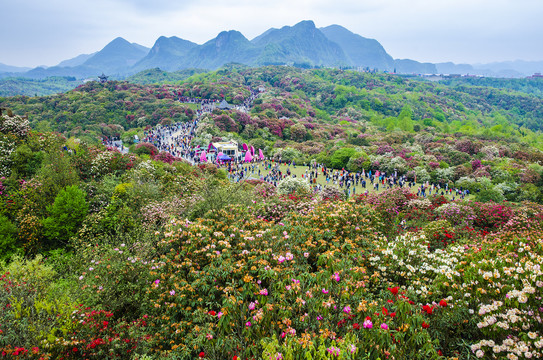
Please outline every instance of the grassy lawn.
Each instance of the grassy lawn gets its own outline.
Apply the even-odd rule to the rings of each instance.
[[[201,107],[200,106],[199,104],[191,103],[180,103],[183,105],[191,109],[192,110],[197,110]]]
[[[294,166],[280,165],[279,168],[283,174],[286,174],[286,170],[290,167],[291,174],[295,174],[299,178],[306,175],[305,171],[308,170],[308,174],[310,172],[309,167],[305,166]],[[373,186],[370,181],[366,179],[367,184],[365,190],[361,184],[355,186],[356,194],[363,194],[367,189],[369,193],[379,193],[383,191],[382,183],[378,190],[374,190]],[[258,167],[255,164],[255,169],[254,173],[249,172],[249,178],[259,179],[258,169],[262,170],[261,171],[261,176],[266,176],[271,172],[268,170],[263,171],[263,164],[259,164]],[[330,186],[339,187],[339,185],[334,185],[332,180],[327,184],[325,175],[324,177],[320,171],[317,180],[317,184],[321,184],[323,186]],[[445,195],[450,201],[454,195],[456,200],[461,198],[454,193]],[[416,187],[412,187],[411,189],[413,193],[417,193],[417,187],[421,185],[419,182]],[[464,199],[468,199],[474,200],[471,194]],[[353,194],[353,188],[351,185],[351,197]],[[427,190],[427,197],[429,194]]]

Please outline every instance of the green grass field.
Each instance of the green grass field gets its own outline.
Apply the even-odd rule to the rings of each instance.
[[[366,189],[370,193],[379,193],[383,191],[383,187],[381,185],[378,191],[374,190],[373,186],[370,181],[366,179],[367,183],[365,190],[361,185],[355,186],[355,193],[356,195],[364,193]],[[306,170],[310,171],[307,166],[290,166],[291,174],[295,174],[299,178],[306,175]],[[259,164],[257,169],[256,165],[254,174],[251,172],[248,174],[249,178],[259,179],[258,169],[262,170],[260,175],[265,176],[271,172],[268,170],[263,170],[263,164]],[[334,185],[332,180],[327,184],[326,179],[320,172],[316,183],[325,186],[330,186],[339,187],[339,185]],[[453,195],[457,201],[460,197],[454,193],[445,195],[445,197],[452,201]],[[289,166],[285,165],[280,165],[279,167],[281,171],[285,174]],[[411,189],[413,193],[417,193],[417,187],[412,187]],[[465,199],[472,199],[472,195],[468,195]],[[351,196],[353,195],[352,186],[351,188]],[[416,185],[421,186],[420,182]],[[427,190],[427,196],[429,195]]]
[[[191,109],[192,110],[197,110],[201,107],[200,106],[199,104],[191,103],[180,103],[183,105]]]

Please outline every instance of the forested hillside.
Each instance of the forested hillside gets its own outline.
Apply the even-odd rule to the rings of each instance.
[[[60,95],[0,97],[0,359],[308,359],[400,359],[541,358],[543,345],[541,313],[543,290],[543,172],[542,99],[532,90],[530,95],[502,84],[433,83],[397,76],[325,69],[304,70],[281,66],[256,68],[234,65],[215,71],[170,74],[152,69],[133,77],[139,84],[123,81],[89,82]],[[191,149],[211,149],[210,142],[235,140],[247,159],[251,147],[264,153],[244,163],[213,163],[204,156],[198,165],[160,149],[157,139],[185,124]],[[131,151],[127,153],[101,144],[101,139],[121,138]],[[357,193],[333,180],[356,176]],[[238,108],[222,109],[207,100],[224,100]]]

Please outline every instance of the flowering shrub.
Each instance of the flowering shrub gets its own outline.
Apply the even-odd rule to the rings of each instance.
[[[455,236],[453,229],[450,223],[446,220],[439,220],[428,223],[423,229],[423,232],[427,241],[427,245],[430,250],[442,249],[448,246],[449,244],[454,242]]]
[[[8,177],[11,173],[11,168],[12,160],[10,156],[15,149],[16,145],[15,139],[13,135],[6,135],[0,132],[0,177]]]
[[[72,312],[76,305],[65,296],[54,293],[52,286],[53,281],[56,274],[52,267],[44,264],[42,256],[37,256],[33,261],[26,261],[16,257],[0,276],[0,337],[0,356],[12,357],[22,355],[31,358],[42,352],[43,341],[65,335],[75,327],[70,320]]]
[[[511,207],[506,205],[491,203],[469,202],[466,204],[473,208],[474,214],[475,212],[474,226],[482,230],[491,231],[504,225],[513,215],[513,211]]]
[[[518,241],[518,234],[506,232],[483,243],[480,251],[473,252],[466,260],[466,264],[460,269],[464,274],[460,295],[465,292],[464,297],[469,300],[470,308],[475,308],[477,319],[477,326],[483,334],[479,341],[471,345],[471,350],[477,357],[518,358],[538,358],[542,356],[543,340],[541,336],[541,298],[543,294],[543,273],[540,266],[543,252],[539,230],[527,230],[522,235],[522,239],[532,239],[527,241]],[[465,266],[468,264],[478,264],[475,266]]]
[[[310,185],[307,180],[302,178],[298,178],[286,177],[280,181],[277,185],[277,190],[278,194],[288,195],[299,191],[304,192],[310,192]]]
[[[220,352],[223,359],[242,353],[248,355],[258,348],[259,339],[266,334],[279,336],[317,336],[301,334],[305,328],[329,328],[331,340],[350,329],[344,323],[357,322],[351,316],[359,302],[363,300],[365,271],[354,263],[351,256],[356,257],[360,250],[371,248],[371,239],[378,238],[370,229],[378,222],[377,217],[369,208],[350,202],[339,204],[322,205],[306,215],[293,214],[281,223],[275,224],[254,220],[239,222],[239,219],[247,219],[248,212],[240,208],[219,211],[208,218],[194,223],[183,223],[167,231],[162,245],[166,254],[151,271],[152,280],[149,286],[153,306],[149,310],[150,314],[167,314],[155,319],[159,335],[152,340],[153,346],[162,346],[164,350],[188,357],[193,351],[193,344],[205,345],[205,354]],[[348,302],[337,297],[342,291],[342,283],[353,288],[358,295]],[[180,332],[172,333],[161,327],[162,322],[175,314],[175,326]],[[335,267],[352,270],[330,273]],[[311,280],[324,277],[328,278],[316,284]],[[215,339],[221,339],[222,348],[216,347]],[[223,272],[234,265],[235,272]],[[311,235],[304,231],[309,228],[313,229]],[[186,274],[181,278],[170,274]],[[277,327],[271,325],[277,322],[283,325]],[[338,256],[342,252],[350,257]]]
[[[464,227],[467,226],[472,226],[475,219],[475,213],[472,207],[452,202],[444,204],[435,209],[440,218],[446,220],[454,226]]]
[[[344,198],[345,196],[343,192],[337,188],[335,187],[325,186],[319,194],[323,201],[324,200],[336,200],[336,201]]]
[[[23,138],[29,135],[30,131],[30,125],[28,119],[17,116],[2,115],[0,118],[0,133],[7,134],[11,134],[19,138]]]
[[[265,199],[270,197],[276,194],[277,190],[276,187],[271,184],[266,182],[262,182],[255,186],[254,190],[253,191],[256,195]]]

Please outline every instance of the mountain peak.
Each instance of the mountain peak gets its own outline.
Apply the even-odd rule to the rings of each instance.
[[[311,20],[303,20],[293,26],[293,28],[297,28],[312,29],[316,29],[315,23]]]
[[[338,44],[343,50],[353,65],[365,67],[376,68],[382,70],[392,70],[394,67],[394,59],[389,55],[378,41],[360,36],[339,25],[330,25],[319,30],[331,41]]]
[[[130,46],[131,44],[130,42],[125,39],[121,37],[117,37],[105,46],[104,49],[108,47],[113,47],[126,46]]]
[[[216,41],[221,40],[229,41],[230,40],[244,40],[248,41],[242,33],[238,31],[234,30],[230,30],[228,31],[224,31],[220,32],[214,40]]]

